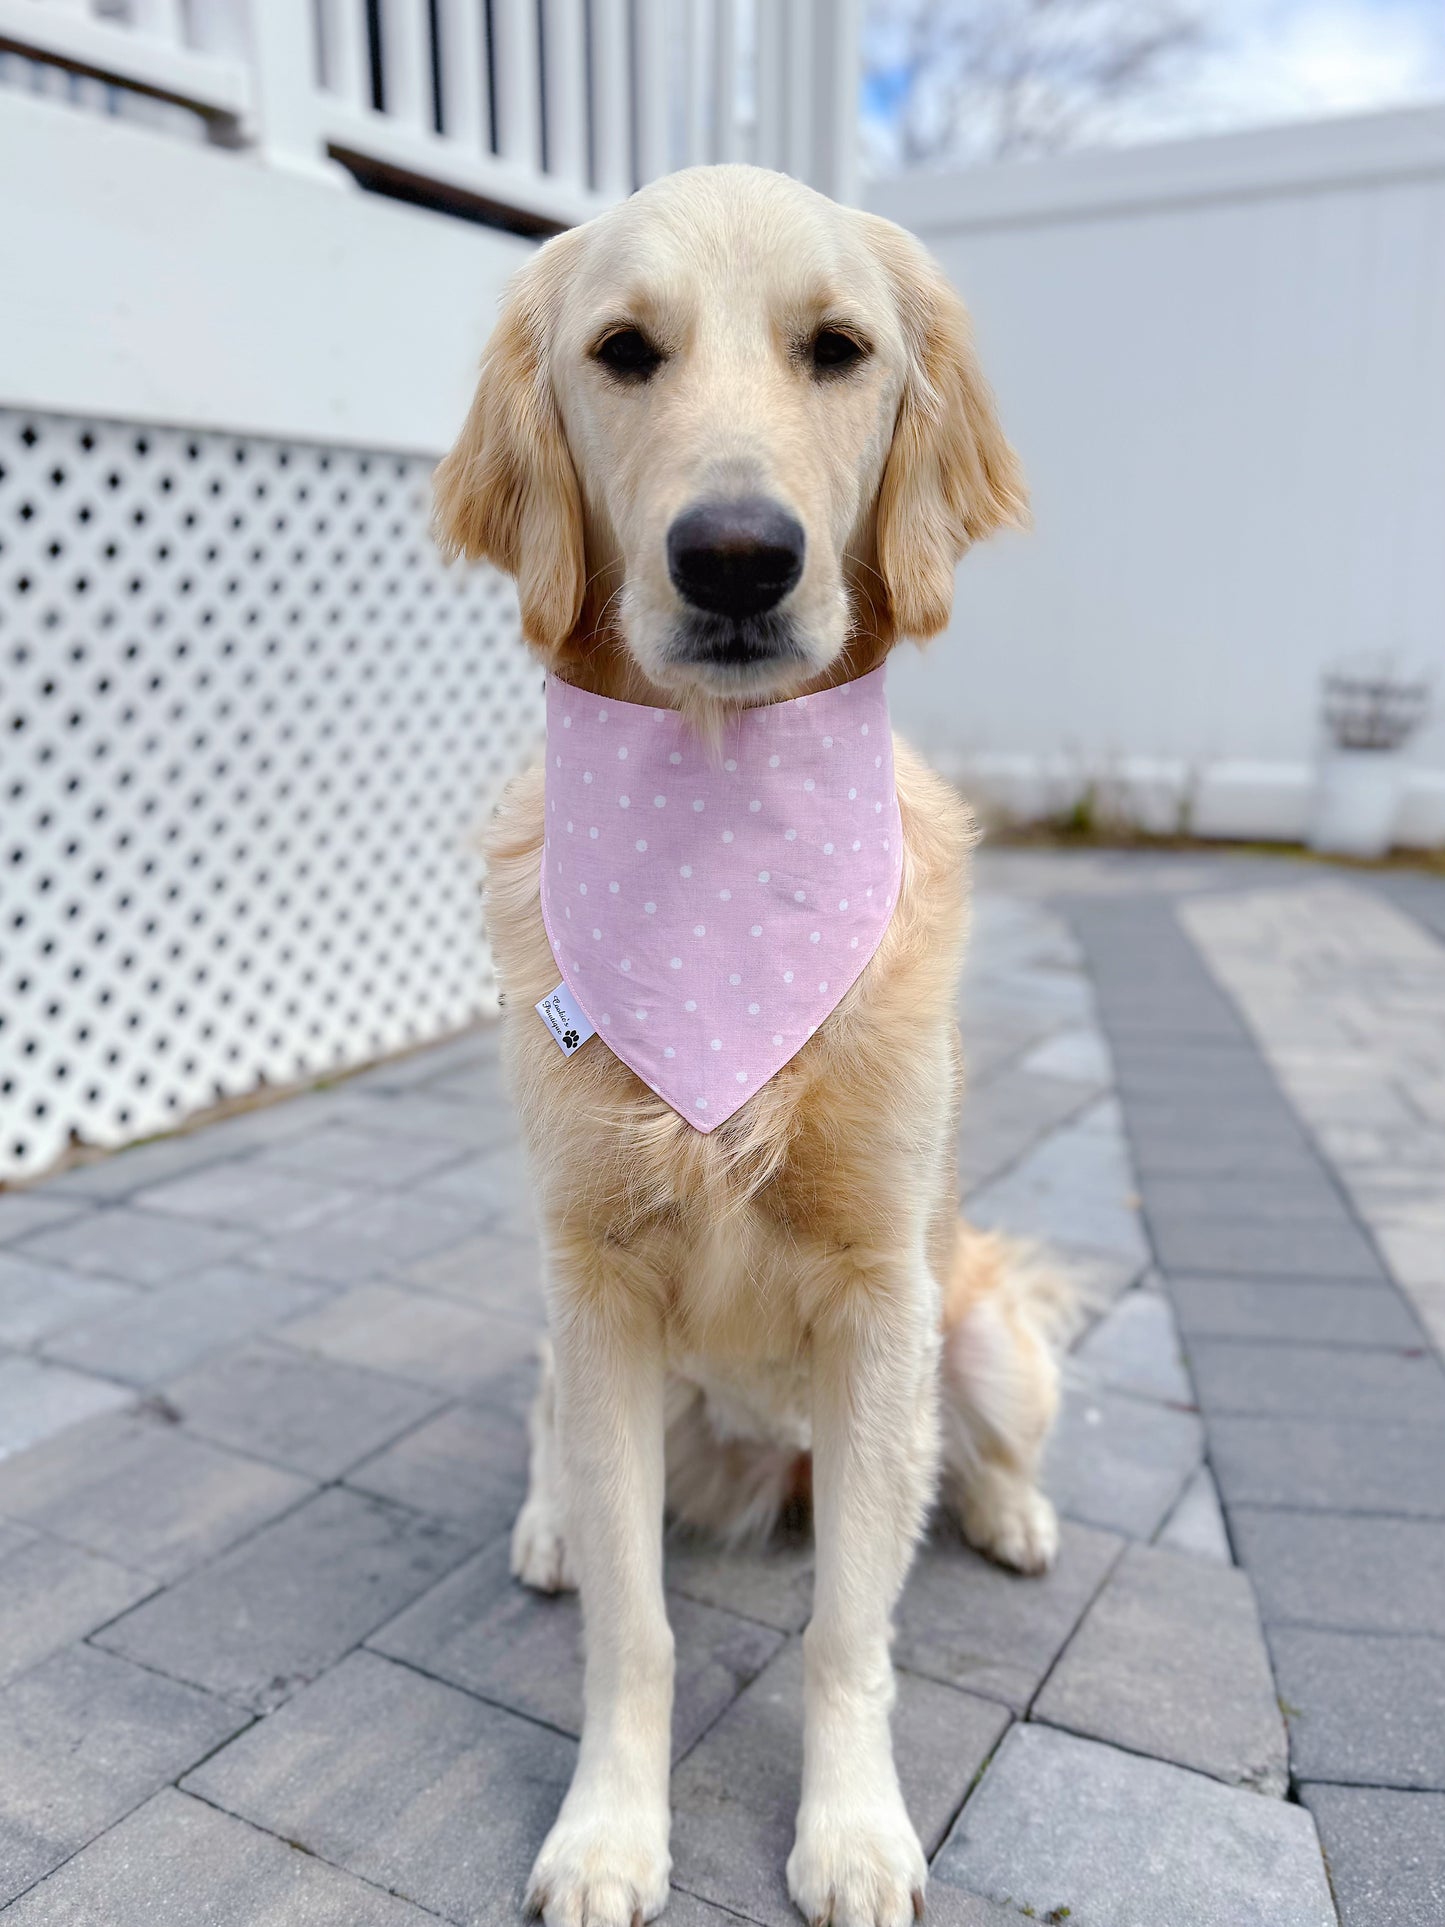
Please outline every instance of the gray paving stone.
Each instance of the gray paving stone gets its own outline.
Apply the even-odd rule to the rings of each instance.
[[[445,1525],[363,1495],[329,1487],[292,1513],[117,1621],[95,1637],[108,1649],[264,1712],[276,1707],[449,1571],[470,1550],[470,1542]]]
[[[1181,1344],[1168,1301],[1158,1292],[1135,1291],[1125,1294],[1087,1336],[1074,1354],[1079,1366],[1094,1384],[1160,1402],[1192,1406],[1193,1390],[1182,1360]]]
[[[1045,1134],[1086,1108],[1092,1091],[1075,1080],[1042,1076],[1011,1068],[965,1095],[961,1123],[959,1165],[961,1190],[966,1197],[1005,1172]]]
[[[803,1664],[800,1643],[791,1640],[673,1773],[673,1881],[684,1890],[759,1922],[789,1927],[798,1919],[786,1891],[784,1868],[792,1842],[801,1781]],[[973,1778],[1007,1726],[1007,1713],[998,1705],[923,1679],[900,1673],[893,1726],[900,1784],[926,1854],[934,1850]]]
[[[1278,1094],[1276,1084],[1252,1045],[1231,1046],[1217,1039],[1204,1044],[1142,1039],[1123,1034],[1112,1044],[1116,1082],[1127,1103],[1153,1097],[1169,1102],[1192,1102],[1219,1109],[1272,1104]]]
[[[6,1559],[0,1585],[0,1685],[7,1683],[31,1666],[95,1629],[155,1590],[156,1580],[83,1549],[35,1534]]]
[[[1144,1179],[1145,1200],[1151,1237],[1159,1263],[1168,1271],[1306,1278],[1315,1282],[1345,1279],[1383,1279],[1384,1274],[1374,1251],[1361,1232],[1347,1219],[1325,1223],[1291,1224],[1212,1217],[1163,1216],[1153,1211],[1148,1178]]]
[[[81,1644],[24,1673],[0,1695],[0,1904],[19,1893],[168,1781],[181,1773],[245,1724],[245,1715],[209,1696]],[[113,1917],[103,1912],[91,1916],[97,1926],[113,1927]]]
[[[183,1435],[175,1426],[145,1414],[104,1416],[0,1465],[0,1512],[158,1577],[173,1578],[299,1502],[311,1488],[303,1479]]]
[[[275,1838],[168,1787],[18,1901],[10,1911],[13,1927],[138,1927],[322,1927],[423,1927],[436,1918]]]
[[[1445,1537],[1435,1522],[1339,1514],[1275,1512],[1240,1506],[1231,1509],[1230,1522],[1240,1556],[1254,1579],[1265,1624],[1292,1622],[1348,1630],[1445,1635]]]
[[[260,1153],[260,1162],[277,1170],[303,1173],[339,1184],[361,1187],[404,1188],[465,1156],[465,1148],[450,1137],[409,1137],[391,1133],[384,1135],[341,1121],[314,1132],[295,1133]]]
[[[1280,1419],[1218,1416],[1210,1424],[1210,1449],[1216,1475],[1227,1503],[1349,1511],[1373,1510],[1445,1519],[1445,1424],[1417,1426],[1354,1421],[1329,1417]]]
[[[193,1276],[211,1266],[225,1263],[255,1241],[258,1232],[185,1220],[117,1205],[87,1213],[28,1238],[18,1249],[30,1257],[115,1280],[151,1287]]]
[[[423,1598],[369,1638],[369,1647],[518,1713],[575,1736],[581,1730],[583,1665],[581,1615],[575,1594],[546,1599],[522,1587],[508,1573],[508,1542],[505,1536],[461,1566]],[[673,1722],[673,1756],[683,1755],[778,1650],[784,1635],[760,1624],[680,1597],[668,1602],[676,1652]]]
[[[1302,1282],[1173,1276],[1168,1289],[1183,1331],[1189,1339],[1212,1336],[1263,1340],[1284,1339],[1331,1344],[1407,1347],[1423,1343],[1423,1333],[1403,1297],[1390,1285],[1361,1283],[1333,1285]]]
[[[365,1101],[357,1103],[348,1120],[357,1128],[388,1137],[446,1139],[469,1151],[484,1152],[514,1145],[518,1139],[518,1125],[509,1104],[460,1102],[419,1089],[395,1094],[365,1093]]]
[[[34,1542],[36,1535],[22,1526],[0,1519],[0,1563]]]
[[[393,1055],[347,1079],[345,1088],[356,1090],[406,1091],[475,1068],[493,1065],[499,1060],[500,1024],[493,1019],[471,1026],[444,1041]]]
[[[665,1910],[668,1927],[735,1927],[738,1916],[673,1887],[669,1891]]]
[[[1168,1515],[1203,1455],[1203,1429],[1196,1414],[1111,1391],[1067,1383],[1060,1413],[1045,1456],[1043,1486],[1060,1510],[1070,1517],[1140,1539],[1151,1539]]]
[[[669,1589],[692,1599],[755,1619],[784,1631],[802,1631],[812,1611],[814,1557],[811,1537],[783,1538],[762,1548],[719,1546],[714,1540],[678,1529],[669,1533],[665,1543],[666,1581]]]
[[[380,1284],[364,1285],[331,1301],[318,1311],[279,1328],[274,1335],[287,1344],[351,1364],[409,1379],[460,1395],[483,1392],[499,1374],[535,1356],[535,1335],[519,1322],[487,1315],[464,1304],[423,1293]]]
[[[1012,1729],[934,1864],[934,1878],[1049,1917],[1051,1910],[1068,1909],[1069,1927],[1265,1927],[1335,1927],[1336,1919],[1313,1822],[1302,1809],[1160,1762],[1032,1724]]]
[[[1301,1796],[1316,1821],[1329,1865],[1342,1927],[1437,1927],[1445,1917],[1445,1795],[1305,1784]]]
[[[1143,1266],[1150,1254],[1140,1220],[1133,1176],[1122,1140],[1081,1124],[1064,1126],[1045,1137],[1002,1177],[970,1194],[968,1217],[981,1228],[1011,1230],[1026,1227],[1031,1236],[1118,1254]]]
[[[130,1404],[134,1395],[117,1384],[24,1356],[0,1357],[0,1468],[8,1457],[25,1452],[86,1419]]]
[[[265,1230],[269,1235],[299,1230],[343,1212],[354,1211],[363,1201],[357,1192],[312,1177],[270,1167],[253,1156],[216,1162],[142,1190],[135,1195],[134,1204],[143,1209],[256,1231]]]
[[[1135,1104],[1126,1113],[1131,1156],[1137,1172],[1146,1184],[1158,1177],[1224,1178],[1238,1176],[1312,1180],[1319,1172],[1319,1161],[1283,1108],[1263,1124],[1245,1119],[1243,1129],[1231,1128],[1234,1119],[1202,1117],[1191,1120],[1172,1113],[1154,1123],[1145,1107]]]
[[[1229,1564],[1232,1557],[1225,1523],[1215,1482],[1207,1466],[1201,1466],[1192,1476],[1175,1508],[1157,1536],[1156,1543],[1170,1550]]]
[[[1167,1218],[1222,1217],[1244,1221],[1270,1221],[1311,1224],[1353,1224],[1336,1188],[1322,1170],[1309,1175],[1151,1175],[1146,1185],[1150,1213]]]
[[[132,1294],[127,1288],[0,1250],[0,1343],[20,1348],[28,1346],[80,1320],[91,1318],[129,1302]]]
[[[932,1881],[927,1892],[925,1917],[933,1927],[1019,1927],[1020,1921],[1026,1918],[1015,1908],[966,1893],[956,1887]]]
[[[151,1387],[192,1366],[209,1355],[283,1319],[295,1317],[315,1307],[327,1294],[316,1284],[234,1265],[224,1265],[202,1271],[178,1283],[134,1295],[119,1309],[68,1328],[44,1346],[46,1357],[141,1387]]]
[[[167,1400],[189,1432],[324,1481],[336,1478],[436,1411],[441,1395],[411,1383],[304,1354],[285,1346],[259,1340],[202,1366],[165,1386]]]
[[[1276,1796],[1284,1794],[1288,1776],[1286,1736],[1250,1582],[1241,1571],[1153,1547],[1130,1546],[1061,1655],[1034,1703],[1033,1716],[1052,1725]]]
[[[531,1239],[536,1233],[530,1178],[519,1146],[503,1146],[454,1164],[424,1180],[417,1188],[417,1198],[439,1200],[452,1208],[465,1211],[472,1221],[514,1237]]]
[[[1445,1374],[1433,1356],[1421,1350],[1346,1349],[1332,1346],[1194,1338],[1190,1345],[1190,1363],[1201,1404],[1212,1419],[1229,1414],[1312,1417],[1325,1412],[1336,1418],[1430,1423],[1445,1420]]]
[[[576,1751],[575,1742],[369,1652],[353,1653],[301,1695],[203,1764],[185,1783],[201,1796],[465,1927],[516,1927],[529,1868],[569,1784]]]
[[[425,1255],[457,1245],[478,1228],[478,1215],[412,1191],[405,1194],[380,1191],[366,1205],[338,1220],[326,1222],[274,1238],[248,1254],[249,1263],[336,1284],[350,1285],[396,1273]]]
[[[525,1401],[531,1388],[515,1376],[499,1381],[496,1395],[483,1404],[464,1404],[447,1409],[357,1466],[349,1474],[348,1485],[457,1524],[474,1543],[484,1544],[509,1529],[525,1496],[527,1472]]]
[[[1445,1791],[1445,1643],[1437,1639],[1325,1632],[1303,1627],[1278,1626],[1271,1631],[1270,1646],[1289,1725],[1293,1766],[1300,1779]]]
[[[51,1185],[41,1189],[20,1191],[0,1190],[0,1245],[5,1245],[82,1214],[88,1208],[83,1200],[59,1193]]]
[[[545,1307],[542,1295],[540,1254],[535,1245],[512,1237],[480,1234],[453,1249],[433,1255],[406,1269],[404,1279],[414,1287],[466,1302],[479,1310],[520,1321],[538,1330],[545,1321]]]
[[[1076,1025],[1057,1031],[1035,1046],[1021,1059],[1020,1068],[1029,1073],[1055,1076],[1097,1087],[1106,1086],[1112,1082],[1112,1065],[1109,1051],[1101,1032],[1094,1025]]]
[[[1114,1535],[1065,1521],[1057,1563],[1049,1574],[1031,1579],[1007,1573],[960,1544],[954,1533],[942,1528],[920,1550],[896,1615],[895,1660],[911,1671],[999,1701],[1021,1712],[1026,1706],[1118,1556],[1122,1542]]]

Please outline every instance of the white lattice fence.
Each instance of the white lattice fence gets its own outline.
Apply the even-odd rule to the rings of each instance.
[[[74,1138],[109,1144],[152,1133],[219,1098],[349,1065],[456,1028],[495,1002],[480,930],[472,834],[504,780],[526,760],[540,729],[540,678],[520,647],[511,587],[490,571],[445,571],[427,537],[429,460],[0,411],[0,1178],[43,1170]]]

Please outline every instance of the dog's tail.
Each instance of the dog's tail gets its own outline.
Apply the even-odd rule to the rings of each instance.
[[[972,1544],[1005,1565],[1024,1571],[1043,1571],[1051,1561],[1058,1539],[1052,1510],[1036,1491],[1039,1461],[1059,1403],[1059,1355],[1075,1332],[1080,1318],[1080,1298],[1062,1267],[1037,1245],[959,1224],[952,1271],[945,1288],[941,1377],[942,1495]]]
[[[1078,1331],[1083,1316],[1080,1293],[1064,1267],[1041,1244],[995,1231],[980,1230],[959,1219],[951,1271],[945,1280],[942,1322],[946,1345],[950,1334],[966,1324],[972,1311],[987,1300],[1010,1322],[1016,1323],[1053,1354],[1064,1350]]]

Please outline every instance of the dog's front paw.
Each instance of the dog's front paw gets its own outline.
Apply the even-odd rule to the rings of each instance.
[[[527,1888],[527,1912],[544,1917],[545,1927],[635,1927],[635,1922],[653,1920],[666,1904],[671,1863],[667,1845],[668,1815],[665,1804],[658,1814],[605,1803],[593,1810],[587,1802],[577,1813],[562,1812],[540,1851]]]
[[[514,1576],[531,1589],[547,1594],[577,1590],[578,1581],[570,1560],[560,1509],[550,1500],[528,1498],[515,1520],[511,1545],[511,1570]]]
[[[819,1807],[800,1811],[795,1843],[787,1864],[788,1888],[796,1907],[816,1927],[910,1927],[922,1914],[927,1871],[923,1852],[898,1794],[887,1805],[858,1812],[848,1808]]]
[[[1051,1569],[1057,1553],[1060,1532],[1054,1507],[1045,1496],[1022,1479],[982,1479],[965,1497],[961,1522],[965,1536],[976,1549],[1002,1565],[1025,1575],[1039,1575]]]

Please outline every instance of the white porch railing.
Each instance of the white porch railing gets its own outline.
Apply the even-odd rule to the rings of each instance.
[[[139,94],[181,104],[202,116],[222,143],[252,148],[272,164],[318,171],[338,159],[362,178],[541,228],[572,224],[665,172],[702,161],[751,160],[792,173],[840,198],[853,198],[857,108],[857,0],[0,0],[0,46]]]

